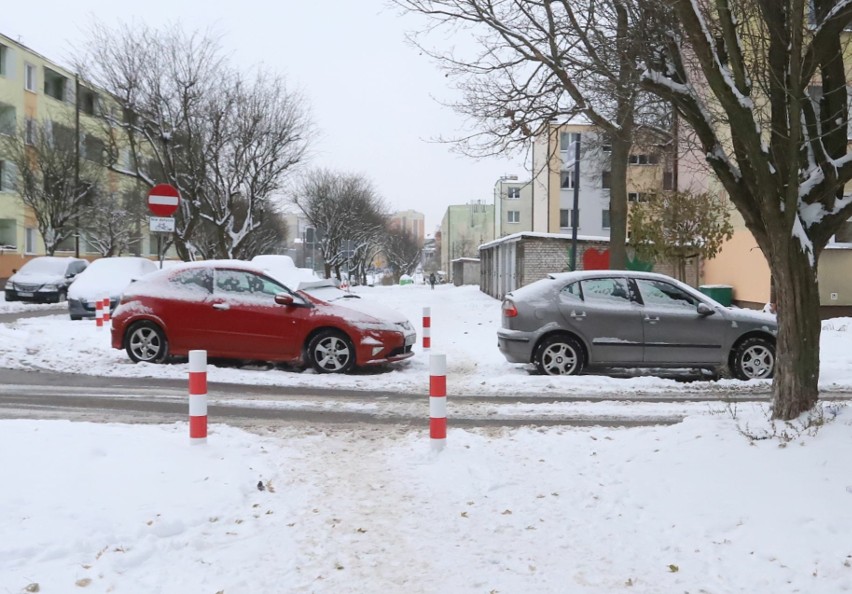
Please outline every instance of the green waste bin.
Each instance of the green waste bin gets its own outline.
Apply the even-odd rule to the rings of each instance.
[[[723,305],[729,307],[732,303],[732,299],[733,287],[728,285],[703,285],[699,287],[699,291]]]

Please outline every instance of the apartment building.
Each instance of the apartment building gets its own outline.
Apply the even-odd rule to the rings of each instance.
[[[0,134],[8,138],[22,135],[28,145],[35,143],[37,133],[43,133],[53,139],[66,139],[68,146],[74,147],[77,138],[79,160],[87,167],[101,167],[99,199],[104,201],[104,208],[110,208],[110,200],[133,194],[140,203],[140,213],[144,208],[145,190],[138,188],[132,177],[107,169],[108,128],[99,114],[109,105],[109,97],[80,81],[75,73],[16,41],[0,33]],[[45,238],[40,235],[34,213],[22,203],[20,192],[20,173],[7,151],[4,153],[0,142],[0,278],[6,278],[28,258],[45,253]],[[97,251],[82,235],[69,238],[57,246],[57,255],[97,256]],[[156,239],[151,239],[140,219],[136,252],[145,255],[156,254]]]
[[[425,238],[425,215],[415,210],[407,210],[403,211],[398,211],[392,214],[389,219],[389,223],[391,227],[403,231],[407,233],[416,240],[418,247],[423,247]]]
[[[610,180],[609,161],[610,145],[597,128],[591,125],[573,122],[548,124],[535,139],[533,147],[532,212],[532,231],[547,233],[571,233],[574,225],[574,202],[577,198],[577,228],[579,235],[609,238],[610,226]],[[637,144],[630,156],[627,182],[629,202],[643,201],[649,192],[672,186],[671,165],[657,147],[643,147]]]
[[[494,238],[494,205],[481,201],[473,201],[467,204],[457,205],[450,205],[443,216],[440,228],[440,239],[441,267],[449,276],[448,280],[452,280],[452,261],[461,258],[479,258],[479,246],[490,241]]]
[[[503,175],[495,182],[494,191],[494,239],[517,233],[532,230],[532,184],[530,180],[520,181],[516,175]]]

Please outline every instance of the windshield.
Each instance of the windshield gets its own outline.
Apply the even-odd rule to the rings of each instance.
[[[36,258],[24,264],[20,270],[22,273],[35,274],[65,275],[68,265],[67,261],[61,259],[47,258]]]

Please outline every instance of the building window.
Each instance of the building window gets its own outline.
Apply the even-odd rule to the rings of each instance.
[[[27,63],[25,66],[25,88],[27,91],[36,92],[37,90],[37,72],[35,66]]]
[[[571,171],[565,171],[561,172],[561,182],[560,187],[563,189],[574,189],[574,170]]]
[[[0,44],[0,76],[8,77],[8,72],[7,61],[9,53],[9,49],[4,45]]]
[[[674,190],[674,176],[673,172],[664,172],[663,177],[663,190]]]
[[[17,248],[17,239],[16,235],[17,229],[16,219],[0,219],[0,246],[7,248]]]
[[[45,67],[44,70],[44,94],[57,100],[62,101],[66,100],[68,88],[68,79],[64,76],[53,70]]]
[[[16,135],[16,112],[14,106],[7,104],[0,103],[0,134],[12,136]]]
[[[30,254],[35,253],[36,239],[36,229],[28,227],[25,231],[25,253]]]
[[[605,208],[602,212],[602,229],[610,229],[610,210]]]
[[[560,151],[568,151],[574,147],[574,143],[580,141],[580,134],[576,133],[562,132],[560,135]]]
[[[654,154],[630,154],[629,157],[629,163],[641,165],[656,164],[659,162],[658,156]]]
[[[632,192],[628,192],[628,202],[647,202],[649,199],[649,193]]]
[[[88,89],[80,88],[79,105],[82,113],[92,116],[97,115],[98,111],[98,97],[96,93]]]
[[[11,192],[15,190],[16,186],[16,172],[14,163],[6,160],[0,160],[0,192]]]
[[[508,199],[519,199],[520,197],[520,188],[518,187],[509,187],[507,191],[507,195]]]
[[[560,209],[560,228],[573,228],[573,215],[572,217],[573,209]],[[578,217],[577,222],[577,226],[579,229],[579,209],[577,212]]]
[[[507,213],[507,223],[520,223],[520,211],[513,210],[509,210]]]
[[[26,118],[25,123],[25,140],[26,144],[31,145],[35,145],[36,141],[36,121],[32,118]]]
[[[100,139],[94,136],[87,135],[84,140],[83,147],[84,157],[88,160],[100,164],[104,164],[104,155],[106,148],[105,143]]]
[[[603,189],[607,189],[611,188],[611,171],[603,171],[601,178],[601,186]]]

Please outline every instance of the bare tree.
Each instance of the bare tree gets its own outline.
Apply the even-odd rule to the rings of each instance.
[[[394,282],[398,282],[401,275],[413,273],[420,262],[421,249],[415,236],[403,229],[389,228],[385,238],[383,251],[387,259],[388,264],[393,272]]]
[[[23,203],[33,211],[39,232],[43,237],[47,253],[53,256],[59,244],[74,236],[83,217],[83,212],[96,192],[101,175],[99,167],[88,160],[79,160],[75,144],[76,136],[72,128],[47,120],[41,121],[30,119],[12,136],[0,135],[0,149],[14,166],[18,179],[17,187]]]
[[[732,238],[733,230],[731,225],[729,208],[725,200],[713,194],[678,191],[644,192],[647,201],[634,204],[629,213],[630,245],[643,260],[672,262],[675,267],[675,277],[685,281],[686,264],[690,259],[711,258],[718,254],[724,242]]]
[[[626,267],[627,171],[629,156],[637,129],[660,136],[662,145],[669,134],[670,109],[639,86],[639,43],[629,18],[628,0],[394,0],[395,4],[409,11],[430,16],[432,24],[426,34],[441,26],[453,33],[472,35],[478,50],[472,55],[458,55],[453,51],[434,51],[427,47],[428,35],[414,36],[414,43],[440,63],[463,91],[464,99],[453,107],[472,119],[479,130],[459,141],[463,151],[474,155],[495,154],[519,145],[527,145],[533,136],[557,134],[551,123],[579,117],[601,129],[612,149],[609,155],[610,187],[610,262],[613,269]],[[558,146],[558,138],[553,138],[549,146]]]
[[[308,172],[294,191],[293,201],[316,230],[325,267],[325,277],[330,278],[333,272],[340,279],[340,268],[358,247],[372,241],[377,241],[380,229],[384,229],[386,207],[367,179],[359,175],[345,174],[320,169]]]
[[[177,27],[156,29],[136,24],[111,29],[97,23],[90,28],[91,38],[77,62],[94,82],[108,91],[120,109],[104,111],[105,117],[112,129],[111,168],[134,175],[150,187],[162,181],[177,186],[182,198],[172,239],[180,257],[186,260],[203,255],[225,258],[238,257],[253,233],[263,233],[263,218],[269,203],[289,173],[304,159],[311,126],[300,96],[288,90],[281,78],[262,71],[248,79],[227,64],[215,39],[209,35],[188,34]]]
[[[107,257],[130,253],[140,242],[140,229],[143,223],[144,215],[139,208],[142,198],[137,191],[101,196],[83,209],[80,220],[80,231],[86,242],[102,256]]]
[[[779,316],[778,353],[773,388],[773,417],[790,420],[814,406],[818,399],[820,335],[818,264],[822,251],[834,233],[852,216],[852,196],[843,195],[844,185],[852,179],[852,154],[848,149],[847,79],[849,52],[843,47],[852,18],[852,2],[833,0],[637,0],[634,24],[636,36],[649,42],[642,79],[647,88],[674,103],[681,118],[695,131],[707,160],[765,256],[772,275]],[[817,102],[809,92],[814,84],[821,87]]]

